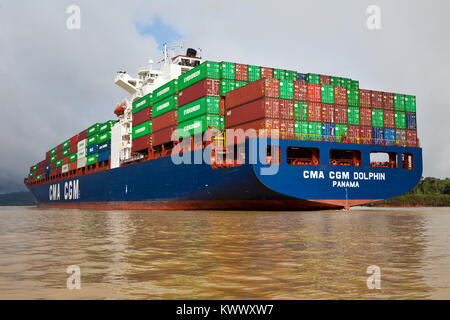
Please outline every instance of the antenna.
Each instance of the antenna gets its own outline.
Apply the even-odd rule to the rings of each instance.
[[[182,50],[184,47],[184,42],[182,42],[176,45],[168,46],[167,43],[164,43],[164,48],[163,52],[164,56],[163,61],[164,61],[164,65],[167,65],[169,60],[169,54],[168,50],[170,50],[172,52],[171,56],[173,56],[173,52],[178,48]]]

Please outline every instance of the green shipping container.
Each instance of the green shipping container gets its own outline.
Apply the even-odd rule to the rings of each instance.
[[[308,125],[308,133],[309,139],[307,140],[316,141],[322,141],[322,123],[314,122],[310,122]]]
[[[350,88],[353,89],[359,89],[359,81],[355,80],[351,80],[351,83]]]
[[[280,69],[275,69],[274,67],[273,72],[273,77],[276,79],[285,80],[286,78],[286,70]]]
[[[235,89],[242,87],[248,84],[248,82],[244,81],[235,81]]]
[[[405,96],[401,94],[394,94],[394,102],[395,110],[398,111],[405,111]]]
[[[220,114],[220,97],[211,97],[207,96],[180,107],[178,114],[178,119],[180,123],[200,116],[206,114],[212,114],[216,115]]]
[[[154,104],[153,107],[152,114],[153,118],[155,118],[172,110],[174,110],[178,108],[178,95],[174,95],[165,99]]]
[[[297,71],[290,70],[286,70],[285,73],[285,80],[293,81],[297,81]]]
[[[358,107],[360,105],[359,96],[359,89],[353,89],[349,88],[348,90],[347,88],[347,104],[350,106]]]
[[[132,138],[133,140],[152,133],[152,121],[148,121],[132,128]]]
[[[295,120],[306,121],[308,120],[308,106],[307,102],[303,101],[294,101],[294,116]]]
[[[62,159],[58,159],[60,160],[57,160],[55,166],[57,167],[61,167],[62,165]]]
[[[181,75],[178,79],[178,90],[182,90],[189,86],[194,84],[206,78],[219,79],[220,77],[220,68],[218,62],[209,61],[205,61],[200,65]]]
[[[132,103],[132,113],[134,114],[152,105],[152,93],[149,94],[144,96],[140,98]]]
[[[314,83],[319,84],[320,82],[320,75],[318,74],[308,73],[307,76],[307,82],[310,83]]]
[[[86,146],[89,146],[97,143],[98,139],[98,134],[91,136],[87,138],[86,142]]]
[[[221,96],[225,96],[227,92],[234,90],[236,86],[236,81],[232,80],[227,80],[225,79],[220,81],[220,94]]]
[[[50,159],[51,164],[52,163],[56,161],[56,155],[52,155]]]
[[[303,140],[308,140],[309,124],[307,121],[295,121],[294,128],[295,137],[298,139]]]
[[[249,82],[253,82],[258,80],[261,79],[261,68],[258,66],[253,65],[249,65],[248,68],[248,80]]]
[[[39,181],[41,180],[41,174],[39,174],[36,176],[36,180]]]
[[[99,134],[106,132],[108,132],[112,129],[111,128],[116,122],[112,120],[110,120],[100,125],[99,130]]]
[[[62,152],[62,156],[63,158],[69,155],[69,149],[63,149]]]
[[[382,109],[372,109],[372,126],[374,127],[383,128],[384,126],[384,113]]]
[[[69,157],[69,163],[76,161],[77,161],[77,153],[72,153],[74,154],[70,154]]]
[[[111,132],[104,132],[106,133],[99,134],[98,137],[97,142],[98,144],[103,143],[107,141],[111,140]]]
[[[33,172],[37,170],[37,165],[34,165],[33,168]],[[55,158],[56,160],[56,157]]]
[[[86,158],[86,165],[92,165],[96,163],[97,163],[98,154],[94,154],[89,156]]]
[[[321,99],[322,103],[330,104],[334,104],[335,103],[334,92],[334,86],[330,85],[323,84],[322,86],[321,84]]]
[[[191,119],[187,121],[183,122],[178,125],[178,130],[179,138],[182,138],[205,132],[209,127],[216,128],[219,130],[223,131],[225,126],[224,123],[224,117],[217,115],[204,115],[197,118]]]
[[[98,132],[100,125],[101,124],[97,123],[93,125],[94,126],[89,127],[87,131],[87,135],[88,137],[98,134]]]
[[[340,86],[341,84],[341,79],[340,77],[336,77],[332,76],[331,79],[330,85],[331,84],[333,86]]]
[[[406,112],[413,113],[417,112],[416,111],[416,97],[414,96],[409,95],[405,95],[405,108]]]
[[[280,90],[280,98],[285,99],[294,99],[294,85],[293,81],[287,80],[280,80],[279,86]]]
[[[352,80],[349,78],[341,78],[341,81],[340,86],[343,87],[350,88],[352,84]]]
[[[343,138],[345,135],[346,139],[345,140],[349,139],[348,138],[348,126],[343,124],[336,124],[335,127],[335,138],[338,143],[343,141],[344,140]]]
[[[360,111],[359,107],[348,107],[348,124],[351,125],[356,125],[356,126],[360,125]]]
[[[395,125],[397,129],[406,129],[406,115],[404,112],[400,112],[399,111],[395,112]]]
[[[178,91],[178,81],[179,80],[175,79],[165,84],[153,91],[153,104],[156,104],[155,103],[163,100],[170,96],[175,95]]]
[[[235,80],[235,64],[230,62],[221,62],[219,65],[220,74],[220,78],[223,79]]]
[[[56,155],[56,146],[55,148],[51,149],[51,155]]]
[[[69,149],[70,145],[70,139],[67,140],[62,143],[62,147],[63,151],[65,149]]]
[[[32,178],[33,176],[33,172],[29,173],[29,178]]]

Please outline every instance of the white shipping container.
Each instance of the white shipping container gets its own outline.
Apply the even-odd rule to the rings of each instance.
[[[77,158],[82,158],[86,157],[86,148],[81,148],[83,149],[78,149],[77,156]]]
[[[82,168],[86,166],[86,157],[81,157],[83,158],[78,158],[77,162],[77,166],[78,170],[80,168]]]
[[[77,149],[79,150],[84,149],[86,149],[86,139],[82,139],[84,140],[79,141],[77,145]]]
[[[69,164],[66,164],[62,166],[62,173],[65,173],[69,171]]]

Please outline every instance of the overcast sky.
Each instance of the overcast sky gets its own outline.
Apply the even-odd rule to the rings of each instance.
[[[113,84],[116,70],[125,70],[134,75],[151,57],[156,61],[161,58],[161,46],[163,42],[184,41],[186,46],[201,48],[203,58],[219,61],[224,60],[348,77],[359,80],[362,88],[417,95],[418,105],[418,131],[424,154],[424,176],[450,177],[450,157],[449,134],[450,102],[449,78],[450,74],[449,1],[367,1],[363,0],[341,1],[263,1],[259,0],[245,1],[98,1],[48,1],[0,0],[0,92],[2,113],[0,117],[0,193],[23,190],[23,180],[31,165],[43,159],[46,151],[94,123],[114,119],[113,109],[127,93]],[[371,3],[381,8],[381,30],[369,30],[366,25],[367,16],[366,9]],[[65,24],[69,16],[66,12],[68,5],[78,5],[81,10],[81,29],[69,30]]]

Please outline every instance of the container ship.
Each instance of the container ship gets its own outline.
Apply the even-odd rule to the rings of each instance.
[[[422,152],[417,135],[416,112],[416,96],[362,89],[358,81],[348,78],[230,62],[203,61],[195,49],[188,49],[186,54],[174,56],[169,54],[171,47],[164,46],[164,57],[156,70],[152,61],[134,77],[125,72],[117,72],[115,83],[127,92],[127,97],[113,108],[117,119],[94,124],[46,152],[45,159],[32,166],[24,182],[34,196],[39,207],[97,209],[200,210],[315,210],[348,208],[401,195],[414,188],[422,176]]]

